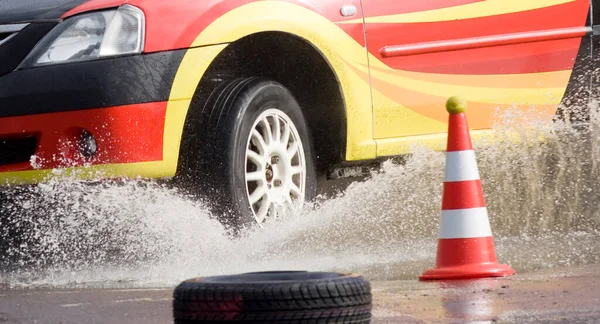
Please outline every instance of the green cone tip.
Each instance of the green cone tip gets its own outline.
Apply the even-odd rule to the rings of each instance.
[[[457,96],[453,96],[447,99],[446,106],[447,111],[451,114],[457,114],[464,113],[466,110],[467,106],[467,102],[463,99]]]

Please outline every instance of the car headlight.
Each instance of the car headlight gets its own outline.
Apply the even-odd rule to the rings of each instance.
[[[116,9],[101,11],[78,15],[67,19],[60,23],[39,43],[25,59],[20,66],[22,68],[53,64],[91,60],[106,57],[139,53],[143,51],[144,41],[145,21],[143,12],[139,9],[130,5],[124,5]]]

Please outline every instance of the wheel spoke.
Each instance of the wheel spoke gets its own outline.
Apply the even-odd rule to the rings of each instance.
[[[290,187],[290,193],[291,193],[296,197],[302,197],[303,195],[300,189],[296,184],[292,183]]]
[[[287,203],[291,206],[293,206],[294,202],[291,196],[288,194],[287,196],[286,194],[286,199]]]
[[[284,122],[283,133],[281,140],[281,143],[283,143],[287,149],[287,145],[289,141],[290,133],[290,128],[288,124]]]
[[[261,223],[265,220],[271,205],[271,202],[267,195],[263,200],[259,209],[256,213],[256,222]]]
[[[274,141],[279,142],[281,139],[281,128],[280,121],[278,117],[273,117],[274,123]]]
[[[304,169],[300,166],[292,166],[291,169],[291,174],[293,175],[300,174],[303,170]]]
[[[249,137],[252,145],[248,145],[246,153],[246,162],[245,177],[248,193],[247,197],[251,205],[254,218],[259,223],[286,216],[289,210],[292,214],[299,207],[305,196],[306,165],[301,137],[292,120],[280,110],[273,108],[263,112],[259,117],[254,120],[254,125]],[[270,163],[277,164],[272,170],[268,167]],[[267,181],[273,181],[273,189],[269,186]],[[280,159],[274,159],[276,155]]]
[[[267,189],[265,185],[260,185],[262,186],[257,187],[254,191],[249,197],[250,204],[253,205],[266,195],[267,191]],[[261,203],[261,207],[262,209],[262,205]]]
[[[268,120],[268,117],[266,117],[260,122],[262,122],[265,135],[265,141],[267,144],[271,144],[273,141],[273,135],[272,131],[271,126]]]
[[[252,162],[260,169],[261,169],[266,165],[266,161],[262,156],[255,152],[251,150],[247,150],[247,158]]]
[[[262,171],[256,171],[248,173],[246,173],[246,180],[247,182],[254,181],[260,181],[265,180],[265,175],[264,171],[260,170]]]
[[[298,143],[294,141],[289,148],[288,147],[287,154],[289,159],[292,160],[294,156],[295,156],[298,151]]]
[[[257,146],[261,154],[263,154],[266,152],[267,146],[266,142],[264,140],[262,135],[255,129],[253,129],[251,133],[252,139],[253,144]]]

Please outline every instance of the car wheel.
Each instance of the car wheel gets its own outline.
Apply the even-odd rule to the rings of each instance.
[[[258,272],[233,275],[195,278],[184,281],[175,288],[173,295],[173,315],[176,323],[225,323],[229,322],[244,323],[369,323],[371,318],[372,298],[370,283],[362,276],[329,272],[283,271],[274,272]]]
[[[266,222],[267,220],[280,218],[314,197],[316,193],[316,174],[308,128],[300,107],[291,93],[282,84],[259,78],[241,78],[222,85],[210,95],[201,109],[195,108],[203,114],[191,120],[195,123],[192,155],[188,154],[187,169],[200,170],[187,179],[198,184],[203,194],[209,198],[213,210],[224,223],[236,229]]]

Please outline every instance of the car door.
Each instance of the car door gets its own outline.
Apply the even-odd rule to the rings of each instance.
[[[497,118],[510,109],[533,112],[543,119],[551,119],[563,97],[580,49],[587,42],[581,42],[584,37],[592,32],[588,24],[590,0],[407,0],[403,1],[363,0],[367,45],[370,56],[370,72],[373,100],[374,136],[378,144],[378,155],[389,155],[399,153],[407,143],[419,139],[426,140],[446,131],[447,113],[444,108],[445,99],[453,95],[463,96],[469,103],[468,117],[471,130],[489,130]]]

